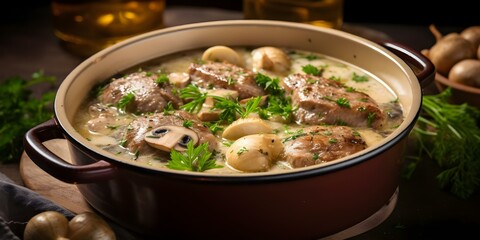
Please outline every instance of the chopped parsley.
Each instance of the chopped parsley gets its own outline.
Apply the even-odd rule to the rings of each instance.
[[[243,147],[242,147],[237,151],[237,155],[239,155],[239,156],[244,153],[249,151],[248,150],[244,145]]]
[[[165,115],[169,115],[173,114],[173,113],[175,110],[171,102],[169,102],[171,101],[167,102],[167,104],[164,108],[163,113]]]
[[[183,109],[188,112],[193,113],[197,113],[201,110],[202,106],[205,101],[207,97],[207,93],[202,93],[199,88],[191,84],[186,87],[180,90],[180,97],[190,102],[186,103],[179,108]]]
[[[335,101],[337,104],[338,105],[342,107],[349,108],[350,108],[350,103],[348,99],[341,97],[343,98],[340,98]]]
[[[133,92],[129,92],[123,96],[122,97],[118,102],[117,104],[117,108],[123,111],[125,111],[126,107],[135,100],[135,94]]]
[[[367,118],[367,126],[370,127],[371,127],[372,124],[376,117],[376,113],[372,112],[369,112]]]
[[[306,74],[310,74],[316,76],[320,76],[322,74],[323,70],[324,69],[320,69],[310,64],[306,64],[308,65],[302,66],[302,71],[306,73]]]
[[[352,79],[353,81],[358,82],[367,82],[369,80],[367,75],[359,75],[354,72],[353,71]]]
[[[201,172],[211,169],[224,167],[216,164],[216,160],[212,157],[212,153],[208,149],[208,143],[201,143],[195,148],[192,141],[188,141],[187,148],[186,152],[180,152],[173,149],[170,154],[171,160],[169,160],[166,166],[171,169],[188,171]]]
[[[156,82],[158,84],[168,83],[169,82],[169,78],[167,74],[163,73],[161,74],[157,77]]]
[[[189,128],[193,126],[193,121],[191,120],[185,120],[182,125],[184,126],[182,127]]]

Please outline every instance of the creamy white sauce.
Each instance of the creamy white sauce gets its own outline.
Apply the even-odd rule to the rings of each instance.
[[[398,96],[379,79],[373,75],[345,62],[319,54],[296,50],[285,50],[288,52],[292,62],[291,70],[288,74],[297,73],[303,73],[302,67],[308,64],[324,69],[322,76],[328,78],[333,77],[337,79],[348,86],[354,87],[358,91],[363,92],[367,94],[376,101],[379,105],[396,100]],[[160,160],[156,157],[149,155],[136,155],[127,151],[121,145],[121,139],[117,136],[108,136],[122,127],[126,127],[137,116],[130,114],[118,115],[116,121],[113,121],[109,129],[105,129],[100,132],[93,132],[88,129],[87,122],[92,118],[88,112],[88,106],[94,102],[91,98],[83,104],[83,107],[78,111],[74,125],[78,132],[94,144],[113,153],[123,157],[128,161],[133,161],[142,162],[147,165],[160,168],[165,167],[166,159]],[[160,71],[165,73],[178,72],[188,72],[189,65],[193,62],[198,62],[204,50],[196,50],[163,57],[126,71],[126,73],[141,69],[147,71]],[[383,139],[394,129],[384,129],[380,132],[369,128],[359,128],[355,130],[358,131],[368,146],[372,146]],[[239,172],[225,165],[224,153],[231,142],[219,137],[219,149],[220,153],[216,157],[218,164],[226,167],[208,170],[208,172],[225,173]],[[287,126],[277,122],[267,121],[274,130],[281,138],[286,137],[304,127],[293,124]],[[245,63],[245,68],[252,68],[251,48],[234,48],[242,56]],[[291,168],[288,163],[281,161],[277,161],[270,171],[283,171]],[[351,80],[354,74],[367,77],[368,81],[362,82],[358,82]],[[281,78],[285,76],[278,76],[270,72],[261,72],[272,77],[277,77]],[[313,56],[317,57],[314,59],[307,59],[306,56]],[[216,135],[221,137],[221,131]]]

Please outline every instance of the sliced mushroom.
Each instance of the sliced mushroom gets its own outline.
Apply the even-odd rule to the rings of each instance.
[[[222,134],[222,137],[229,140],[235,140],[240,138],[244,136],[255,134],[263,134],[272,133],[273,129],[263,120],[259,118],[240,118],[225,128]]]
[[[187,73],[179,72],[173,72],[168,75],[169,77],[169,82],[174,86],[178,88],[185,88],[190,82],[190,78],[188,74]]]
[[[241,56],[234,50],[231,48],[224,46],[214,46],[209,48],[203,53],[202,58],[203,61],[210,61],[221,62],[225,61],[232,64],[239,66],[243,66],[243,60]]]
[[[168,125],[170,126],[162,126],[155,129],[149,132],[145,135],[144,140],[152,147],[159,149],[163,151],[169,152],[173,149],[180,151],[185,151],[187,148],[187,144],[192,141],[195,146],[199,142],[199,138],[196,132],[188,128],[180,126]]]
[[[272,47],[263,47],[252,50],[252,62],[254,71],[258,71],[261,69],[269,71],[280,74],[286,74],[290,70],[291,64],[290,58],[288,56],[284,51],[278,48]]]
[[[249,135],[236,140],[229,148],[226,153],[226,161],[229,166],[237,170],[244,172],[257,172],[268,171],[283,150],[283,145],[279,137],[274,134],[256,134],[254,135]]]

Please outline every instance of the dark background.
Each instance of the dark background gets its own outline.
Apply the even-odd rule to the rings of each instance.
[[[478,1],[472,0],[438,1],[424,0],[387,0],[381,1],[361,0],[344,0],[344,16],[345,22],[358,23],[388,23],[418,25],[425,25],[434,24],[438,26],[463,26],[480,25],[480,9],[474,5]],[[213,7],[242,11],[242,0],[166,0],[167,7],[179,5],[184,5],[206,7]],[[29,7],[47,6],[51,0],[23,0],[21,1],[13,1],[8,4],[13,6],[13,10],[4,10],[1,18],[6,17],[15,19],[22,17],[22,8]]]
[[[426,24],[461,26],[477,25],[480,24],[480,9],[474,5],[475,0],[435,1],[415,0],[405,0],[401,1],[395,0],[373,1],[369,0],[344,0],[344,16],[345,22],[384,23],[391,23],[421,25]],[[175,0],[167,1],[167,5],[176,5],[214,6],[227,9],[242,10],[242,0],[226,1],[217,1],[205,0],[201,1],[195,0]],[[441,3],[444,2],[449,4]]]

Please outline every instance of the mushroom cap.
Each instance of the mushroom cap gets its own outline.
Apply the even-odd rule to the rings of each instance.
[[[473,58],[475,54],[472,44],[467,40],[457,34],[449,34],[440,40],[434,45],[433,45],[429,51],[429,58],[432,62],[439,73],[445,76],[448,76],[448,73],[454,64],[464,59]]]
[[[461,36],[470,42],[471,42],[475,50],[476,49],[480,46],[480,26],[470,26],[462,31],[460,34]]]
[[[460,61],[453,66],[450,71],[448,76],[448,80],[475,87],[480,87],[480,60],[476,59],[465,59]]]
[[[268,171],[283,150],[283,145],[279,137],[274,134],[256,134],[254,135],[249,135],[236,140],[229,148],[226,153],[226,159],[227,165],[239,171],[246,172],[257,172]]]
[[[215,46],[211,47],[204,51],[202,58],[203,61],[225,62],[226,62],[239,66],[243,66],[244,62],[242,58],[236,51],[231,48],[224,46],[218,45],[220,46]]]
[[[272,133],[273,131],[272,127],[268,125],[265,121],[259,118],[240,118],[235,121],[225,128],[222,134],[222,137],[229,140],[235,140],[241,137],[254,134],[265,134]]]

